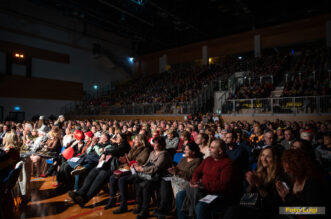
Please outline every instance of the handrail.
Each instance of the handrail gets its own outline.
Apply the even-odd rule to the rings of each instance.
[[[241,99],[230,99],[225,101],[245,101],[252,100],[267,99],[278,99],[293,98],[311,98],[326,97],[331,97],[331,95],[324,95],[322,96],[299,96],[283,97],[278,97],[262,98],[257,98]]]
[[[215,110],[223,113],[221,114],[264,114],[268,113],[275,114],[273,113],[282,114],[323,114],[331,114],[331,95],[326,95],[322,96],[303,96],[270,98],[238,99],[231,99],[227,100],[218,108]]]

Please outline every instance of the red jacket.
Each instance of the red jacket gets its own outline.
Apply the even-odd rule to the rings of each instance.
[[[208,194],[221,194],[226,196],[230,195],[231,196],[236,190],[240,189],[238,182],[239,178],[238,173],[234,165],[234,162],[229,158],[222,158],[216,161],[212,157],[208,157],[203,161],[195,171],[192,176],[191,183],[194,184],[201,180],[204,188]]]

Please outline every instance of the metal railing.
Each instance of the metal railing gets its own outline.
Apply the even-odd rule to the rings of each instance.
[[[293,97],[271,98],[247,99],[243,99],[227,100],[222,104],[221,109],[215,109],[224,114],[235,114],[233,115],[242,114],[252,114],[250,115],[259,114],[317,114],[331,114],[331,96],[306,96],[304,97]]]
[[[83,102],[76,102],[69,104],[62,108],[62,113],[68,115],[95,115],[99,114],[110,115],[137,115],[160,114],[193,114],[198,112],[202,112],[207,110],[207,102],[213,100],[214,89],[217,89],[218,85],[218,81],[216,80],[205,84],[201,90],[200,90],[198,95],[194,97],[191,101],[187,102],[169,103],[151,103],[141,104],[117,105],[109,106],[93,105],[87,104]]]
[[[187,102],[173,103],[175,104],[170,103],[166,103],[144,104],[137,104],[129,105],[113,106],[109,107],[109,114],[116,115],[138,115],[159,114],[190,114],[196,112],[197,112],[201,109],[202,105],[195,101],[191,101],[193,102]]]

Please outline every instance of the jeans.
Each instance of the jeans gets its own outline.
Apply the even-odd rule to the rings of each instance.
[[[177,218],[180,219],[185,219],[189,217],[185,216],[181,210],[182,206],[186,196],[186,190],[181,190],[183,191],[178,192],[176,196],[176,202],[177,214]]]
[[[75,174],[75,178],[74,189],[75,191],[79,190],[79,182],[80,176],[78,173],[76,176]],[[79,164],[79,163],[68,160],[67,163],[68,161],[69,166],[73,169],[74,169],[81,164]],[[90,170],[88,169],[91,169],[93,166],[91,164],[88,163],[83,165],[86,169]]]

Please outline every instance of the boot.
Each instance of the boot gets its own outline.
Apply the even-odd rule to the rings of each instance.
[[[138,203],[136,207],[133,211],[134,214],[139,214],[141,211],[141,205],[139,204]]]
[[[118,209],[113,211],[113,214],[119,214],[127,212],[128,210],[127,206],[120,206]]]
[[[143,210],[137,215],[136,219],[144,219],[149,217],[149,213],[148,210]]]
[[[108,209],[116,206],[116,202],[114,198],[113,197],[109,197],[111,198],[109,199],[107,204],[105,205],[104,209],[107,210]]]

